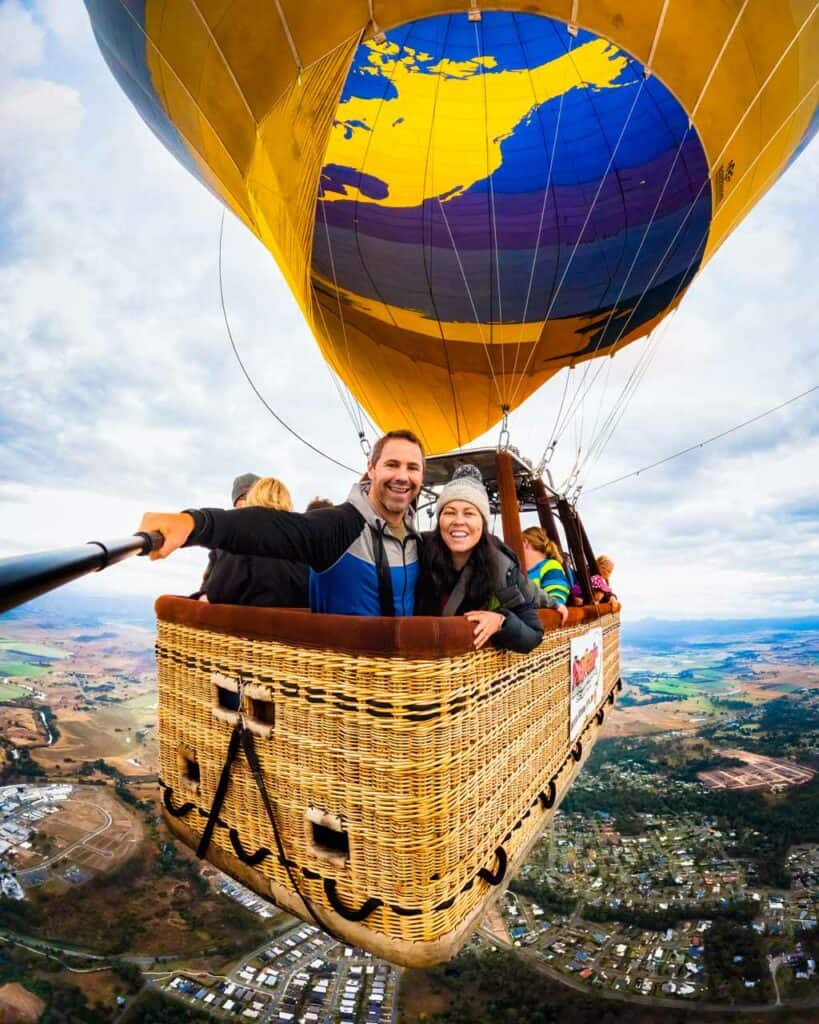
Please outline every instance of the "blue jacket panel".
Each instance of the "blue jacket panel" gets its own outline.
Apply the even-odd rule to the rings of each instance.
[[[333,566],[321,573],[311,570],[309,591],[311,610],[331,614],[349,614],[375,616],[381,615],[379,584],[377,575],[372,564],[347,551]],[[415,588],[419,571],[417,560],[405,566],[390,566],[392,583],[394,612],[395,616],[408,616],[413,614]]]

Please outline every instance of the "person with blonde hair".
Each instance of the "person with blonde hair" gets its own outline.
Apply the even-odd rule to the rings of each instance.
[[[525,565],[528,577],[539,589],[554,599],[562,606],[566,606],[570,592],[570,582],[563,563],[563,555],[559,548],[540,527],[530,527],[522,532]]]
[[[274,477],[263,477],[256,481],[247,492],[246,507],[260,507],[286,511],[293,511],[293,504],[289,490],[281,481]]]
[[[246,605],[268,607],[308,607],[309,568],[305,563],[253,555],[224,553],[215,563],[205,583],[200,599],[211,603]],[[287,512],[294,511],[291,496],[285,484],[275,477],[265,477],[256,480],[248,490],[243,508],[264,508]]]
[[[614,568],[614,562],[610,557],[604,554],[597,556],[597,562],[599,573],[606,582],[610,584],[612,575]]]

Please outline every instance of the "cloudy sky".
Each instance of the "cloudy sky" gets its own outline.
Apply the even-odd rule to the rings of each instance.
[[[303,448],[277,424],[250,390],[231,353],[219,303],[217,264],[221,208],[156,141],[115,84],[94,43],[80,0],[0,1],[0,556],[126,535],[136,528],[142,511],[228,504],[231,477],[248,470],[284,478],[300,508],[317,493],[341,501],[351,477]],[[571,370],[568,399],[592,382],[583,409],[567,423],[552,462],[556,483],[565,478],[636,369],[646,373],[600,458],[586,466],[580,507],[594,544],[616,560],[615,586],[632,618],[735,617],[819,612],[819,392],[725,439],[635,478],[594,492],[593,488],[714,435],[819,383],[819,143],[817,139],[727,242],[653,341],[635,343],[597,370]],[[238,221],[225,221],[224,280],[228,312],[238,347],[259,389],[281,416],[319,447],[354,467],[363,460],[348,414],[272,259]],[[130,562],[76,586],[144,593],[187,592],[195,585],[204,554],[185,551],[165,563]],[[512,441],[536,460],[548,439],[566,381],[561,375],[511,417]]]

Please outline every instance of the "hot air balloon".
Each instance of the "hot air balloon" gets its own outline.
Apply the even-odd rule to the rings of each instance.
[[[227,5],[199,0],[85,0],[102,53],[128,96],[164,145],[254,231],[278,262],[327,360],[381,428],[412,428],[432,453],[447,450],[479,436],[563,367],[607,354],[648,333],[681,299],[695,274],[816,131],[819,19],[810,0],[705,0],[693,7],[668,0],[537,0],[518,13],[505,3],[445,3],[434,0],[348,0],[344,3],[244,0]]]
[[[662,0],[532,0],[523,12],[508,4],[427,0],[307,0],[85,0],[102,54],[133,104],[167,148],[261,239],[283,273],[329,365],[383,430],[410,427],[436,456],[426,466],[430,488],[446,480],[460,456],[448,455],[500,421],[560,369],[614,352],[650,331],[678,304],[700,269],[816,131],[819,21],[810,0],[702,0],[696,6]],[[208,605],[166,596],[157,602],[160,763],[164,816],[173,832],[209,860],[294,913],[397,963],[428,964],[453,956],[536,841],[580,767],[619,688],[619,617],[612,605],[594,604],[588,579],[598,566],[576,510],[505,445],[468,456],[479,465],[512,547],[520,543],[520,511],[536,511],[546,532],[566,551],[587,599],[562,628],[546,612],[547,638],[531,655],[472,650],[469,630],[460,620],[366,618]]]

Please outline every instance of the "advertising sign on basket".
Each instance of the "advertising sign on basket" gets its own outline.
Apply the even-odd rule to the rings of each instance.
[[[573,638],[570,645],[571,670],[570,675],[571,686],[570,705],[570,742],[574,742],[603,697],[603,632],[601,628],[596,628],[583,635]]]

